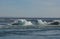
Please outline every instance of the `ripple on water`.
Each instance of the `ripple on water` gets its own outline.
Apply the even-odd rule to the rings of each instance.
[[[59,36],[60,34],[60,30],[48,30],[44,29],[46,30],[40,29],[16,29],[12,30],[13,29],[9,30],[0,30],[0,36],[4,36],[11,35],[23,35],[36,36]]]

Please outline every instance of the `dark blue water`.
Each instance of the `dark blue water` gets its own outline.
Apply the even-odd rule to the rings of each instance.
[[[60,28],[46,28],[48,29],[44,28],[46,29],[40,28],[42,29],[0,29],[0,39],[60,39]]]

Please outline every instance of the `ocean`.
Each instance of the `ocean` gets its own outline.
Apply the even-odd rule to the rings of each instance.
[[[0,29],[0,39],[60,39],[60,28],[49,28],[45,29],[41,28],[42,29]]]
[[[58,26],[57,28],[55,27],[51,28],[46,28],[34,29],[0,29],[0,39],[60,39],[60,28]],[[4,21],[3,24],[5,23]],[[8,22],[9,22],[9,21],[8,20]],[[1,22],[0,21],[0,23],[1,23]]]

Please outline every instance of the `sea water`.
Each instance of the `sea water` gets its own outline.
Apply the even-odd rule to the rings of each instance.
[[[60,39],[60,27],[56,27],[58,28],[55,27],[51,28],[53,27],[49,28],[48,28],[44,27],[46,28],[33,29],[28,28],[30,29],[0,29],[0,39]],[[0,21],[0,23],[1,23],[1,22]],[[4,23],[4,22],[3,21],[3,23]]]
[[[0,39],[60,39],[60,28],[46,28],[48,29],[44,28],[46,29],[40,28],[42,29],[0,29]]]

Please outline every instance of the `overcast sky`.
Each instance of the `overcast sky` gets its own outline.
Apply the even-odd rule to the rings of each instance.
[[[60,0],[0,0],[0,17],[60,17]]]

